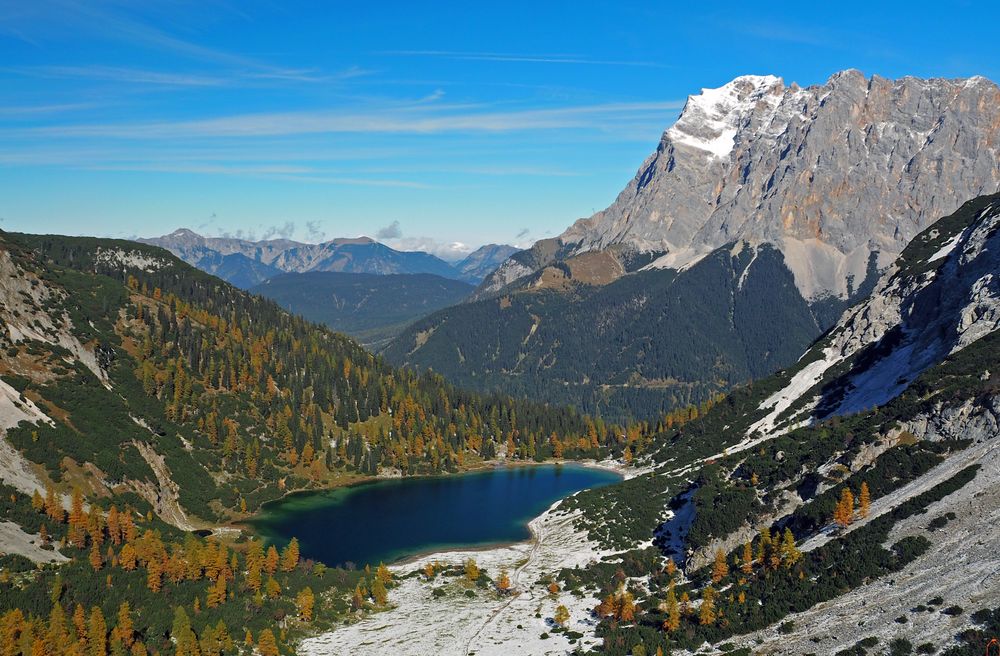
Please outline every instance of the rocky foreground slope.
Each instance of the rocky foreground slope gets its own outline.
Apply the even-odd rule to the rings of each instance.
[[[891,643],[923,645],[924,653],[978,653],[980,634],[964,632],[987,620],[971,613],[1000,607],[1000,555],[993,546],[1000,538],[995,491],[1000,479],[1000,286],[1000,195],[973,200],[918,235],[880,279],[871,297],[847,311],[833,329],[789,370],[734,393],[700,419],[680,427],[649,459],[657,469],[612,491],[582,492],[567,507],[584,511],[582,523],[599,545],[622,547],[639,535],[655,535],[657,544],[685,567],[686,576],[675,583],[695,600],[714,586],[718,617],[707,624],[696,619],[657,637],[691,650],[702,641],[742,645],[756,653],[794,654],[831,653]],[[626,586],[647,604],[635,629],[604,623],[605,638],[657,644],[642,627],[663,623],[668,582],[653,564]],[[784,549],[777,550],[774,569],[757,558],[769,550],[762,531],[779,537],[788,529],[802,554],[788,563]],[[844,523],[833,519],[847,489],[855,498]],[[714,582],[710,574],[717,555],[723,553],[731,571]],[[567,574],[599,586],[602,578]],[[751,561],[745,560],[744,544],[750,544]],[[613,509],[628,504],[629,512]]]

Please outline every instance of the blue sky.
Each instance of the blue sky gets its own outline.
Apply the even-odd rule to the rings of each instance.
[[[611,203],[677,115],[687,95],[743,74],[774,74],[803,85],[821,83],[837,70],[852,67],[889,77],[982,75],[1000,80],[996,26],[1000,13],[994,3],[758,3],[576,2],[432,3],[408,2],[153,2],[137,0],[0,0],[0,229],[116,236],[153,236],[185,225],[206,234],[281,235],[312,241],[339,236],[378,235],[395,246],[449,252],[454,241],[469,247],[489,242],[530,244]]]

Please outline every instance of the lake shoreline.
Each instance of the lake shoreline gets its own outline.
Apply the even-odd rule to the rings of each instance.
[[[482,553],[514,547],[520,545],[537,545],[541,536],[536,524],[553,511],[565,500],[579,493],[579,491],[568,495],[554,502],[538,515],[529,520],[525,525],[529,532],[529,537],[523,540],[503,541],[474,546],[440,549],[430,549],[386,563],[391,568],[402,568],[438,554],[446,555],[456,553]],[[634,477],[629,475],[636,471],[631,467],[615,461],[583,461],[562,460],[541,462],[519,463],[523,466],[550,465],[576,465],[592,469],[596,469],[613,472],[621,476],[622,481]],[[497,464],[496,469],[507,468],[504,464]],[[479,470],[472,470],[468,473]]]
[[[287,490],[277,497],[262,503],[260,507],[246,518],[208,528],[214,534],[223,534],[235,531],[259,535],[253,526],[254,519],[258,519],[267,506],[271,506],[298,494],[317,493],[357,487],[390,480],[415,480],[431,478],[458,476],[491,470],[558,465],[578,465],[583,467],[613,472],[627,480],[643,472],[623,462],[609,459],[599,461],[595,460],[575,460],[563,459],[540,461],[515,461],[492,459],[456,472],[445,472],[405,476],[399,475],[366,475],[359,478],[319,488],[298,488]],[[482,549],[504,546],[517,543],[499,543]]]
[[[559,507],[571,494],[555,501],[527,523],[530,538],[502,544],[473,547],[432,550],[388,564],[399,584],[390,591],[390,609],[348,624],[323,631],[299,643],[300,652],[307,656],[331,656],[348,652],[359,656],[381,656],[390,643],[398,650],[402,645],[408,653],[434,653],[440,656],[463,656],[471,652],[493,654],[496,644],[505,644],[515,653],[561,653],[578,647],[593,648],[599,644],[591,611],[600,600],[586,595],[579,597],[565,590],[553,595],[537,587],[538,580],[565,567],[583,566],[615,553],[603,549],[575,526],[578,511],[567,514],[559,511]],[[452,585],[446,580],[429,582],[422,576],[411,576],[428,563],[440,562],[448,566],[459,566],[469,558],[475,559],[481,570],[494,575],[502,569],[508,570],[516,591],[508,597],[495,597],[489,593],[469,598],[450,594],[438,599],[427,593],[432,587]],[[550,619],[560,603],[570,609],[570,629],[585,636],[572,644],[563,634],[551,633]],[[612,471],[626,479],[641,474],[641,469],[622,473],[621,468],[591,461],[584,466]],[[422,632],[431,618],[449,617],[446,631]]]
[[[529,544],[536,537],[530,525],[538,516],[570,496],[587,489],[620,483],[627,475],[619,463],[563,461],[551,462],[510,463],[502,461],[457,474],[371,479],[344,486],[314,490],[296,490],[266,504],[243,524],[244,530],[279,546],[294,536],[298,538],[304,554],[331,567],[374,565],[383,562],[389,565],[405,565],[425,557],[453,551],[484,552],[516,544]],[[334,543],[327,539],[328,526],[357,526]],[[433,519],[445,513],[461,519],[440,524]],[[379,518],[372,524],[364,518]],[[426,519],[416,520],[428,512]]]

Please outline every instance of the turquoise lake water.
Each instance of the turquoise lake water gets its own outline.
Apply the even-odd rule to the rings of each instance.
[[[616,473],[570,464],[502,468],[451,476],[385,480],[327,491],[295,494],[265,507],[253,524],[266,539],[282,545],[292,537],[298,538],[302,555],[331,565],[387,563],[426,552],[521,541],[531,536],[526,524],[556,501],[580,490],[611,484],[622,480]]]

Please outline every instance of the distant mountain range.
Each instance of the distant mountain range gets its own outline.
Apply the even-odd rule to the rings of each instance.
[[[617,199],[606,209],[511,257],[486,278],[471,302],[448,308],[415,323],[383,351],[391,362],[431,369],[480,390],[502,390],[596,410],[652,416],[672,406],[699,402],[720,391],[788,365],[852,303],[864,297],[913,236],[969,198],[1000,188],[1000,89],[986,78],[890,80],[850,70],[834,74],[825,84],[803,88],[772,76],[744,76],[689,98],[680,116]]]
[[[428,253],[399,251],[366,237],[336,239],[317,244],[303,243],[285,239],[254,241],[224,237],[205,237],[187,229],[179,229],[167,235],[137,240],[142,243],[163,247],[190,264],[242,288],[249,288],[282,273],[333,272],[379,274],[431,274],[445,278],[477,284],[501,263],[519,250],[511,246],[491,244],[481,247],[459,262],[452,264]]]
[[[312,271],[304,273],[282,273],[250,288],[250,292],[272,299],[287,310],[356,338],[367,347],[376,348],[400,332],[413,321],[435,311],[461,302],[473,292],[476,287],[466,282],[425,273],[378,275],[374,274]]]

